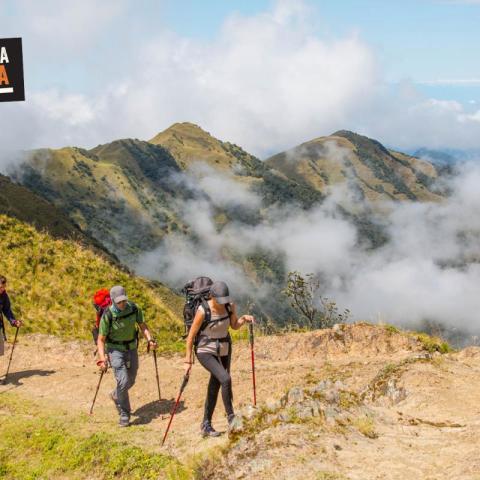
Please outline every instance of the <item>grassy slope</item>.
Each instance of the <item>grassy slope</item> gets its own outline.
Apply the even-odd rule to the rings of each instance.
[[[100,244],[84,234],[80,228],[75,224],[64,214],[50,202],[21,185],[14,183],[7,176],[0,175],[0,213],[17,218],[20,220],[33,225],[39,230],[44,230],[56,238],[63,238],[76,240],[86,245],[101,249],[102,248]]]
[[[310,186],[287,177],[264,163],[238,146],[229,142],[224,142],[212,136],[195,124],[186,122],[182,123],[176,123],[150,140],[151,143],[164,146],[173,156],[181,168],[185,169],[195,162],[202,161],[222,172],[231,174],[235,180],[248,185],[263,198],[265,207],[274,203],[284,204],[293,202],[305,207],[309,207],[313,204],[322,200],[324,196]]]
[[[134,480],[154,480],[160,478],[167,480],[179,480],[192,478],[192,472],[170,455],[148,451],[124,440],[118,428],[108,427],[106,431],[91,430],[87,415],[75,415],[68,411],[48,411],[40,407],[34,402],[7,392],[0,397],[0,411],[2,415],[0,426],[0,477],[9,480],[51,479],[55,478],[108,480],[118,478],[128,478]]]
[[[180,310],[181,301],[168,289],[158,284],[153,286],[142,279],[131,275],[112,264],[102,257],[72,241],[56,239],[45,233],[40,233],[28,225],[10,217],[0,215],[0,233],[4,251],[9,253],[0,257],[0,272],[8,277],[10,294],[15,312],[25,321],[25,330],[29,332],[51,333],[66,338],[89,338],[91,326],[95,317],[95,313],[91,303],[93,292],[98,288],[121,284],[125,286],[129,295],[144,311],[146,320],[160,343],[162,350],[177,350],[182,348],[182,343],[177,341],[181,333],[181,323],[177,314]]]
[[[163,236],[171,230],[181,228],[173,207],[173,194],[167,181],[170,173],[179,170],[173,158],[161,147],[136,140],[119,140],[109,144],[101,145],[90,151],[74,148],[64,148],[56,150],[39,150],[32,152],[29,162],[22,166],[22,171],[17,174],[19,181],[29,188],[53,203],[64,212],[85,231],[123,259],[131,258],[140,251],[154,248]]]
[[[434,166],[425,161],[397,152],[387,150],[379,142],[349,131],[339,131],[331,136],[318,138],[303,144],[287,152],[280,153],[268,159],[266,163],[299,182],[311,185],[320,191],[325,192],[329,186],[347,182],[364,198],[372,202],[387,200],[409,200],[432,201],[438,200],[439,196],[430,189],[438,175]]]

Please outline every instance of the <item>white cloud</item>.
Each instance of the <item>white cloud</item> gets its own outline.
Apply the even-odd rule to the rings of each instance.
[[[426,320],[434,320],[467,332],[476,333],[480,332],[478,286],[480,282],[480,252],[478,240],[480,233],[480,189],[480,168],[476,165],[467,165],[459,176],[451,182],[452,197],[440,203],[398,203],[386,204],[382,223],[386,225],[389,241],[382,247],[372,251],[359,246],[356,227],[337,215],[329,201],[307,212],[293,207],[267,211],[262,221],[254,226],[237,223],[227,224],[220,233],[216,227],[210,203],[204,200],[183,204],[183,218],[194,234],[195,242],[180,235],[170,236],[160,248],[143,256],[137,266],[141,273],[158,277],[174,286],[180,286],[192,276],[207,274],[231,284],[235,295],[246,294],[258,299],[268,295],[270,286],[264,282],[254,287],[238,263],[231,261],[232,251],[237,260],[260,249],[282,259],[288,272],[294,270],[320,274],[323,280],[324,294],[338,301],[340,306],[351,309],[354,320],[383,321],[414,327]]]
[[[76,67],[89,65],[88,77],[97,81],[90,96],[83,92],[78,79],[63,87],[43,87],[40,92],[35,90],[35,79],[26,76],[33,89],[27,90],[27,104],[6,107],[12,121],[1,127],[8,145],[26,148],[72,144],[88,147],[122,137],[149,138],[175,121],[193,121],[220,138],[232,141],[262,157],[312,138],[345,128],[357,131],[399,148],[431,147],[478,148],[480,144],[479,111],[465,110],[461,104],[430,99],[420,93],[412,82],[404,82],[396,89],[390,88],[384,81],[372,48],[354,34],[338,38],[323,36],[324,26],[315,22],[315,11],[308,3],[279,0],[267,11],[249,16],[231,15],[213,40],[201,41],[181,37],[159,26],[154,35],[139,35],[133,51],[122,30],[135,6],[127,0],[121,1],[70,3],[51,0],[47,8],[41,3],[25,0],[21,24],[26,30],[26,50],[39,59],[46,52],[46,65],[69,68],[68,55]],[[477,78],[451,80],[473,83]],[[137,32],[140,18],[136,16],[134,24]]]
[[[9,30],[16,28],[16,34],[21,33],[24,38],[27,49],[34,48],[40,59],[52,61],[51,52],[53,51],[58,61],[62,55],[73,55],[95,44],[104,31],[120,16],[127,11],[127,0],[103,0],[99,2],[95,0],[70,1],[58,0],[44,0],[40,2],[33,0],[17,0],[13,2],[4,2],[10,4],[14,21],[5,27]]]

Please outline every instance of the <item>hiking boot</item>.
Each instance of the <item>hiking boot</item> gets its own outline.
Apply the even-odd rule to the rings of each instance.
[[[217,437],[221,435],[220,432],[218,432],[214,429],[209,421],[204,421],[201,425],[201,431],[202,437],[206,438],[207,437]]]
[[[128,427],[130,424],[130,417],[127,415],[120,415],[119,422],[119,426],[122,427]]]
[[[121,414],[121,409],[114,391],[112,391],[109,395],[110,398],[113,402],[116,408],[118,413]]]

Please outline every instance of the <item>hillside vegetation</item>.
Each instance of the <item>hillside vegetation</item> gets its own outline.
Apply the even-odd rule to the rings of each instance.
[[[99,146],[89,151],[82,149],[69,147],[56,150],[44,149],[31,152],[30,160],[23,164],[14,177],[31,190],[42,196],[62,210],[90,236],[96,239],[124,260],[130,260],[140,252],[154,248],[166,233],[184,228],[176,215],[174,197],[182,197],[182,192],[173,191],[169,176],[179,171],[176,162],[164,148],[137,140],[126,139]]]
[[[159,284],[152,284],[140,278],[133,276],[94,252],[71,240],[54,239],[47,233],[40,233],[32,227],[16,219],[0,214],[0,233],[4,255],[0,256],[0,272],[8,278],[8,290],[17,316],[25,321],[24,331],[53,334],[66,339],[84,339],[90,337],[90,331],[95,318],[95,312],[92,305],[92,294],[99,288],[112,286],[117,283],[125,286],[128,294],[144,311],[146,319],[160,343],[163,350],[175,350],[182,347],[178,340],[182,332],[178,314],[180,307],[179,299],[167,288]]]
[[[442,197],[433,189],[433,185],[438,176],[436,168],[428,162],[402,153],[389,150],[375,140],[347,131],[339,131],[330,136],[321,137],[302,144],[286,152],[280,153],[268,159],[266,163],[289,177],[323,192],[336,185],[347,184],[350,190],[360,199],[373,203],[381,201],[403,200],[436,201]]]
[[[181,212],[184,200],[208,197],[208,193],[193,190],[189,184],[178,180],[183,172],[199,162],[207,164],[213,173],[229,177],[261,198],[261,206],[255,214],[237,206],[231,208],[215,206],[214,211],[219,230],[232,221],[255,224],[262,220],[266,210],[273,205],[296,206],[306,209],[322,203],[332,186],[344,184],[356,198],[354,202],[341,202],[342,212],[357,225],[362,236],[374,245],[381,244],[381,232],[366,212],[357,207],[364,205],[359,199],[366,200],[367,205],[386,200],[404,200],[434,201],[441,198],[432,187],[439,174],[431,163],[397,152],[390,151],[374,140],[344,130],[327,137],[321,137],[279,154],[263,162],[237,145],[217,139],[195,124],[176,123],[147,142],[134,139],[117,140],[88,150],[73,147],[35,150],[14,174],[15,179],[54,204],[67,215],[89,235],[117,254],[122,261],[133,263],[138,254],[154,248],[170,233],[190,234],[189,225],[183,220]]]
[[[103,245],[99,242],[92,238],[87,236],[67,215],[44,198],[24,186],[14,183],[10,178],[0,174],[0,214],[11,216],[34,226],[39,230],[45,230],[51,235],[57,238],[64,238],[78,241],[87,246],[91,246],[99,250],[104,250]]]
[[[176,123],[147,142],[134,139],[117,140],[88,150],[73,147],[32,151],[29,158],[14,175],[17,180],[56,205],[89,235],[98,240],[130,267],[136,268],[141,254],[155,250],[166,240],[184,241],[191,250],[200,252],[199,257],[209,248],[194,222],[205,214],[212,223],[212,233],[219,234],[232,225],[249,227],[270,223],[278,209],[307,210],[320,206],[334,186],[344,186],[349,191],[327,204],[337,217],[346,219],[358,231],[358,244],[370,248],[380,247],[389,239],[386,230],[376,216],[384,201],[436,201],[441,198],[434,190],[433,184],[439,173],[430,163],[396,152],[390,151],[374,140],[346,131],[338,132],[330,137],[321,137],[263,162],[237,145],[216,138],[195,124]],[[293,320],[290,304],[281,293],[287,281],[288,268],[281,252],[258,246],[246,254],[235,247],[227,247],[217,254],[226,262],[243,271],[249,284],[245,291],[259,292],[253,302],[262,305],[262,315],[281,326]],[[234,182],[243,198],[252,199],[256,207],[250,208],[237,199]],[[230,199],[224,203],[214,198],[216,194]],[[243,308],[249,299],[236,298]],[[221,194],[222,187],[231,190],[231,195]],[[266,287],[275,293],[261,296]],[[199,216],[193,214],[198,204]],[[169,285],[177,289],[182,285]],[[207,165],[199,168],[199,162]]]

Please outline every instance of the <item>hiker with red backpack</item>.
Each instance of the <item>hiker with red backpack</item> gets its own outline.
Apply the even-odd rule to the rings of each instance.
[[[204,414],[201,426],[201,433],[203,437],[213,437],[221,435],[212,427],[212,418],[220,389],[230,431],[235,425],[235,417],[233,406],[232,382],[230,372],[232,353],[232,343],[228,328],[239,329],[244,325],[254,323],[254,317],[250,315],[244,315],[238,318],[236,306],[231,300],[228,285],[224,282],[213,282],[207,277],[200,277],[185,286],[184,290],[187,294],[187,302],[184,314],[185,318],[194,314],[189,326],[186,349],[185,366],[185,376],[189,375],[193,361],[193,350],[201,365],[210,373],[210,377],[204,409]]]
[[[156,349],[158,344],[153,340],[144,319],[142,310],[133,302],[128,300],[125,290],[122,286],[113,286],[110,291],[111,305],[106,308],[100,320],[97,345],[99,359],[97,363],[101,371],[105,372],[110,364],[114,372],[117,384],[110,396],[116,407],[119,414],[119,426],[124,427],[129,426],[130,422],[131,409],[128,391],[134,385],[138,369],[138,329],[142,332],[148,343],[149,349]]]

